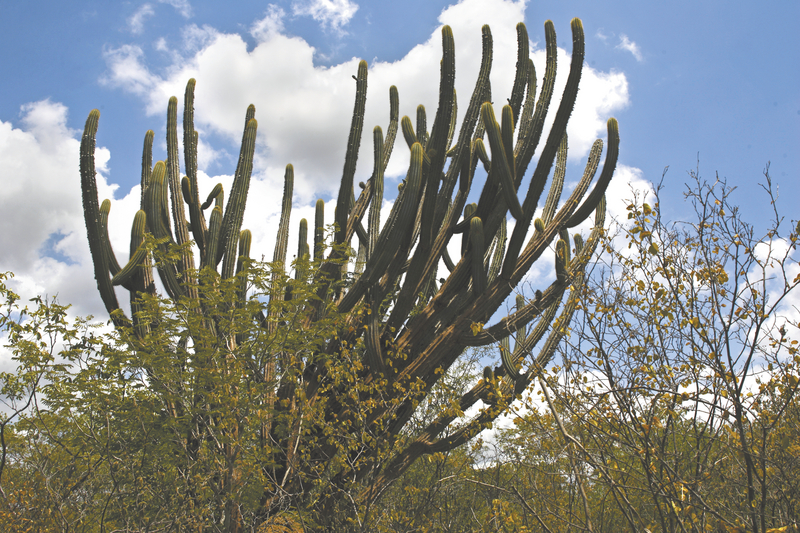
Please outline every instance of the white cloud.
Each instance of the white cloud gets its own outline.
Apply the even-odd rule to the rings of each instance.
[[[13,271],[17,275],[11,285],[24,299],[39,295],[60,295],[61,302],[72,303],[77,314],[101,313],[103,308],[96,290],[83,221],[79,167],[79,133],[66,127],[67,109],[64,105],[46,100],[23,105],[19,128],[8,122],[0,122],[0,158],[4,163],[0,172],[0,181],[5,185],[0,192],[0,202],[4,207],[4,217],[0,218],[0,244],[4,251],[0,260],[0,271]],[[99,147],[96,153],[99,195],[101,199],[113,197],[115,188],[107,184],[105,177],[108,172],[109,150]],[[115,211],[119,212],[119,201],[114,201]],[[119,225],[116,232],[125,233],[123,226]],[[133,213],[125,215],[129,221]]]
[[[194,24],[185,27],[181,30],[182,40],[184,43],[184,49],[190,52],[195,52],[209,45],[218,34],[217,30],[207,25],[200,27]]]
[[[170,5],[175,8],[178,13],[185,18],[191,17],[192,13],[192,6],[188,0],[157,0],[161,3]]]
[[[257,41],[261,42],[269,40],[273,36],[278,35],[283,32],[284,28],[283,21],[285,14],[284,10],[274,4],[270,4],[264,17],[253,24],[250,29],[250,33]]]
[[[631,53],[638,62],[643,62],[643,56],[638,45],[634,42],[629,39],[626,35],[622,34],[620,37],[620,43],[615,47],[619,49],[625,50]]]
[[[294,0],[292,6],[294,15],[309,16],[321,24],[323,28],[330,28],[340,33],[344,33],[342,27],[346,25],[354,15],[358,9],[358,5],[348,0]]]
[[[139,46],[131,45],[124,45],[118,48],[111,48],[104,50],[103,55],[110,70],[99,80],[101,84],[119,87],[124,87],[129,91],[141,96],[149,94],[158,80],[142,63],[143,51]]]
[[[155,13],[151,4],[145,3],[127,20],[129,29],[132,33],[137,35],[142,33],[144,30],[144,21]]]
[[[255,104],[259,127],[256,169],[246,212],[253,222],[244,222],[254,233],[253,251],[271,259],[285,164],[291,162],[295,169],[295,210],[292,231],[303,215],[299,211],[308,208],[307,219],[313,217],[313,201],[318,197],[333,198],[338,190],[352,110],[355,86],[352,76],[357,70],[357,59],[326,67],[314,66],[315,49],[302,39],[286,35],[282,21],[286,13],[272,4],[263,17],[249,28],[257,43],[250,51],[240,35],[218,33],[206,28],[198,49],[187,52],[159,75],[149,70],[141,48],[124,47],[106,52],[109,69],[105,81],[142,96],[149,115],[162,116],[170,95],[183,95],[186,81],[193,76],[197,80],[195,119],[202,143],[206,132],[219,134],[230,140],[231,172],[242,131],[244,111],[249,103]],[[456,44],[456,85],[461,119],[471,95],[480,63],[482,25],[488,23],[493,30],[494,56],[491,80],[494,100],[498,106],[510,95],[516,64],[516,23],[524,19],[525,3],[500,0],[464,0],[442,11],[438,22],[452,26]],[[425,104],[431,125],[438,98],[438,79],[441,54],[441,32],[437,29],[426,42],[418,45],[396,62],[374,62],[370,67],[366,117],[356,181],[368,179],[371,169],[371,128],[376,125],[387,128],[389,85],[398,85],[401,115],[415,116],[417,104]],[[623,74],[599,72],[584,64],[581,89],[569,127],[571,160],[584,159],[595,137],[604,136],[607,116],[628,104],[627,80]],[[408,162],[408,149],[399,135],[386,176],[404,176]],[[559,69],[552,108],[563,91],[571,60],[565,51],[559,50]],[[540,78],[544,71],[544,52],[538,48],[532,54]],[[221,151],[209,157],[201,144],[200,158],[221,160]],[[208,186],[199,185],[204,192],[217,182],[209,177]],[[552,272],[552,263],[547,263],[547,275]],[[569,33],[568,26],[558,30]]]
[[[302,39],[284,34],[281,9],[273,6],[250,29],[258,44],[250,50],[240,35],[223,34],[210,27],[187,26],[181,31],[191,46],[178,51],[162,50],[174,55],[174,63],[163,71],[151,71],[141,47],[126,45],[104,51],[108,69],[102,83],[139,95],[145,103],[148,114],[163,116],[169,96],[183,94],[187,79],[197,78],[196,125],[200,135],[201,196],[221,181],[229,191],[230,176],[208,176],[209,162],[230,159],[229,172],[233,172],[247,104],[255,103],[260,127],[256,163],[244,223],[254,232],[253,255],[271,260],[286,162],[295,164],[295,204],[292,218],[290,250],[296,250],[296,229],[301,217],[313,220],[313,202],[318,196],[327,200],[327,223],[333,220],[333,203],[342,169],[355,89],[356,58],[326,68],[313,65],[314,49]],[[0,122],[0,155],[5,163],[2,195],[8,214],[3,240],[5,251],[0,268],[17,272],[17,285],[29,294],[61,292],[62,299],[76,304],[76,313],[105,315],[96,292],[82,217],[77,157],[80,133],[66,128],[66,107],[46,101],[26,105],[19,126]],[[524,18],[525,3],[496,0],[465,0],[444,10],[438,22],[451,25],[456,39],[457,85],[461,116],[469,99],[479,67],[482,23],[491,24],[495,46],[492,78],[493,100],[499,104],[510,94],[516,60],[516,23]],[[377,124],[385,128],[388,122],[388,87],[398,85],[402,115],[414,116],[417,104],[425,104],[432,123],[437,101],[441,38],[439,29],[397,61],[371,64],[365,126],[356,181],[366,180],[372,170],[370,129]],[[628,103],[627,83],[623,74],[598,72],[585,65],[582,86],[570,126],[570,149],[573,158],[584,158],[594,136],[604,135],[606,118]],[[112,201],[111,238],[121,262],[126,258],[131,219],[138,206],[138,187]],[[404,176],[409,154],[401,135],[388,170],[386,206],[390,205],[395,177]],[[108,151],[99,147],[97,154],[101,199],[113,196]],[[559,97],[570,59],[559,51],[560,69],[554,100]],[[226,147],[208,145],[210,134],[230,140]],[[544,69],[542,51],[532,51],[540,77]],[[626,181],[622,165],[612,185]],[[155,160],[164,158],[163,147],[156,146]],[[552,262],[548,262],[543,275],[552,273]],[[21,219],[34,221],[27,225],[18,224]]]

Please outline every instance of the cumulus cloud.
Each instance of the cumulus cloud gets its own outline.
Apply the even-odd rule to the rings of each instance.
[[[103,55],[109,68],[108,72],[100,79],[100,84],[118,87],[123,86],[129,91],[142,96],[146,95],[151,92],[157,80],[144,65],[142,61],[144,53],[140,46],[132,45],[123,45],[118,48],[108,48],[103,51]],[[160,48],[164,48],[166,44],[162,43]]]
[[[316,21],[320,23],[323,28],[329,28],[340,33],[344,33],[342,27],[346,25],[354,15],[358,9],[358,5],[350,0],[295,0],[292,4],[293,14],[301,16],[310,16]]]
[[[335,169],[341,165],[352,106],[354,83],[351,77],[358,69],[355,59],[328,67],[317,67],[313,65],[314,48],[302,39],[283,33],[282,19],[286,14],[272,5],[263,18],[249,29],[259,43],[250,52],[241,36],[233,34],[215,34],[209,37],[206,45],[161,74],[150,72],[140,48],[130,46],[109,50],[106,55],[109,69],[105,80],[145,97],[148,114],[160,115],[169,96],[182,93],[186,80],[194,76],[198,81],[196,113],[197,122],[233,141],[241,137],[241,116],[249,103],[255,103],[260,124],[259,141],[268,172],[280,172],[286,162],[292,162],[309,187],[305,192],[335,190]],[[480,61],[481,25],[487,21],[493,29],[495,47],[492,79],[493,99],[499,104],[510,94],[516,60],[515,24],[524,18],[524,3],[492,0],[488,9],[485,1],[465,0],[443,11],[438,21],[452,26],[456,38],[457,86],[462,114],[473,88]],[[366,128],[379,123],[385,128],[388,117],[388,87],[395,83],[399,90],[402,114],[414,116],[417,103],[425,105],[430,116],[434,114],[437,100],[441,37],[437,30],[428,41],[415,47],[397,62],[375,62],[370,68]],[[628,101],[627,81],[622,73],[603,73],[585,66],[581,89],[569,130],[572,158],[583,158],[595,137],[604,135],[605,121],[609,114],[625,106]],[[561,49],[559,56],[562,67],[557,80],[556,99],[563,88],[569,64],[568,53]],[[389,175],[403,174],[405,163],[399,148],[389,167]],[[540,76],[544,69],[544,51],[534,49],[533,56]],[[369,175],[367,165],[361,165],[359,171],[362,178]]]
[[[314,66],[314,48],[301,38],[287,35],[282,22],[286,14],[277,6],[271,6],[249,29],[257,44],[249,50],[241,35],[221,33],[210,27],[186,26],[182,31],[188,46],[176,51],[161,47],[176,58],[171,66],[159,71],[150,68],[145,52],[139,46],[125,45],[104,51],[108,69],[101,82],[110,87],[119,87],[140,97],[148,113],[162,118],[170,95],[182,95],[188,78],[196,77],[195,126],[200,134],[200,186],[202,195],[220,181],[230,191],[231,175],[212,175],[210,162],[227,163],[230,174],[235,169],[245,110],[249,103],[255,104],[259,128],[257,157],[244,224],[254,232],[253,255],[271,260],[286,163],[293,163],[296,175],[290,251],[296,248],[297,224],[301,217],[312,220],[317,196],[327,200],[326,222],[331,222],[350,124],[358,63],[356,59],[325,67]],[[0,123],[0,156],[5,161],[4,204],[14,210],[6,220],[35,220],[24,227],[17,222],[2,232],[7,252],[0,265],[18,273],[17,281],[31,294],[61,292],[64,301],[74,302],[78,312],[104,315],[95,287],[82,218],[77,154],[79,133],[66,128],[66,107],[46,100],[25,106],[19,125]],[[489,22],[494,36],[494,60],[491,80],[496,112],[510,94],[516,65],[516,23],[524,19],[525,3],[499,0],[465,0],[442,11],[438,22],[452,26],[456,42],[456,81],[461,119],[474,87],[480,61],[481,25]],[[371,126],[387,127],[389,85],[397,84],[402,115],[415,116],[417,104],[425,104],[431,125],[437,104],[441,35],[437,29],[426,42],[419,44],[396,62],[374,62],[370,67],[366,117],[356,181],[368,179],[371,169]],[[595,136],[604,136],[606,118],[629,103],[627,81],[622,73],[596,71],[584,64],[582,86],[569,128],[571,160],[584,159]],[[139,191],[137,186],[112,201],[111,238],[121,262],[125,260],[132,217],[138,207]],[[97,149],[100,198],[113,198],[108,151]],[[387,172],[390,180],[404,177],[409,155],[401,135]],[[563,89],[569,63],[568,52],[559,49],[559,69],[553,108]],[[531,52],[540,77],[544,70],[544,52],[537,47]],[[621,165],[613,185],[629,179]],[[552,275],[552,261],[546,261],[541,275]],[[390,193],[383,209],[392,205]],[[155,153],[154,159],[164,159],[164,153]],[[231,143],[225,146],[218,142],[221,137]]]
[[[130,32],[137,35],[142,33],[144,30],[144,23],[146,19],[155,14],[155,12],[151,4],[145,3],[137,9],[131,17],[127,21]]]
[[[0,201],[4,207],[4,217],[0,218],[0,245],[4,251],[0,259],[0,271],[13,271],[17,275],[11,286],[25,298],[37,295],[59,295],[62,302],[73,303],[77,314],[99,313],[102,309],[95,286],[83,221],[79,168],[79,133],[67,127],[67,108],[62,104],[46,100],[23,105],[18,128],[10,122],[0,122],[0,158],[4,163],[0,176],[4,186],[0,192]],[[116,187],[108,185],[106,179],[110,154],[106,148],[98,147],[96,154],[99,193],[102,198],[113,198]],[[115,231],[124,233],[122,226]]]
[[[626,35],[622,34],[620,37],[620,42],[616,48],[624,50],[630,52],[638,62],[643,62],[643,56],[638,45],[634,42],[629,39]]]

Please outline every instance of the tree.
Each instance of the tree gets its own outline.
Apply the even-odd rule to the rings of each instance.
[[[547,379],[539,394],[549,393],[543,406],[533,404],[505,449],[517,473],[511,480],[552,531],[566,531],[571,526],[596,531],[787,531],[797,529],[798,471],[797,425],[798,391],[797,311],[791,301],[800,280],[796,254],[797,228],[786,233],[767,171],[764,186],[775,217],[761,238],[731,202],[733,189],[721,180],[708,184],[694,173],[686,194],[695,215],[689,222],[668,223],[662,219],[659,186],[653,206],[639,197],[628,206],[628,221],[604,241],[605,253],[587,276],[579,311],[562,353],[563,361]],[[557,490],[545,492],[524,480],[556,475],[563,485]]]
[[[170,99],[167,116],[167,159],[152,165],[152,131],[144,137],[141,208],[133,220],[129,262],[120,265],[107,237],[109,202],[98,203],[93,163],[99,111],[90,112],[80,148],[84,213],[99,292],[115,326],[113,341],[85,334],[70,357],[73,364],[46,392],[51,409],[24,420],[17,429],[30,435],[51,422],[43,445],[66,455],[58,473],[69,487],[77,475],[77,488],[59,494],[64,506],[109,525],[131,529],[173,528],[236,531],[272,524],[283,516],[307,528],[366,529],[378,497],[420,457],[455,450],[491,423],[531,381],[552,355],[573,313],[583,271],[602,235],[605,190],[616,166],[619,139],[616,120],[609,119],[606,161],[593,190],[587,195],[603,150],[600,139],[593,146],[581,181],[560,207],[567,153],[566,126],[574,105],[583,64],[584,44],[582,22],[572,19],[573,50],[568,82],[521,205],[517,194],[540,139],[552,95],[556,69],[556,38],[552,22],[546,22],[547,65],[537,102],[536,81],[525,25],[517,25],[519,48],[514,88],[498,124],[490,101],[491,33],[484,25],[481,71],[455,142],[454,42],[450,27],[444,27],[438,110],[428,133],[425,108],[418,107],[416,130],[408,116],[399,121],[397,89],[390,89],[390,121],[386,137],[375,127],[373,172],[356,200],[353,187],[367,88],[367,63],[359,63],[354,109],[331,242],[325,242],[321,200],[317,205],[312,256],[303,219],[294,277],[286,275],[286,255],[294,169],[287,164],[281,218],[273,261],[268,267],[249,259],[250,232],[241,228],[252,166],[257,126],[254,106],[247,109],[240,158],[224,211],[222,186],[215,187],[201,205],[197,182],[197,133],[193,127],[194,80],[190,80],[184,98],[183,142],[186,176],[180,180],[176,98]],[[539,325],[519,337],[516,350],[503,350],[501,364],[421,426],[410,424],[420,404],[468,347],[495,344],[539,318]],[[556,280],[533,300],[519,300],[515,312],[490,327],[483,327],[557,236]],[[411,154],[410,166],[388,219],[380,224],[384,174],[399,124]],[[568,231],[595,212],[595,226],[586,242],[576,234],[573,258]],[[467,204],[479,161],[488,174],[477,204]],[[121,286],[130,292],[131,317],[121,309],[114,287]],[[535,361],[527,363],[523,359],[556,320]],[[446,246],[460,233],[462,256],[453,262]],[[540,218],[533,219],[555,161],[551,184]],[[462,421],[464,411],[483,399],[478,415]],[[152,265],[155,265],[167,296],[157,294]],[[506,244],[507,212],[517,221]],[[358,236],[358,252],[350,253],[352,236]],[[487,133],[491,158],[482,140]],[[449,270],[440,280],[441,263]],[[556,319],[566,293],[568,302]],[[214,204],[208,221],[203,212]]]

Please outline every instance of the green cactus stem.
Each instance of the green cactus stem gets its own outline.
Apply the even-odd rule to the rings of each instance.
[[[239,172],[234,176],[232,187],[223,218],[220,237],[224,250],[217,250],[218,258],[224,255],[223,261],[222,274],[223,279],[231,278],[234,272],[236,257],[236,246],[242,223],[253,163],[257,124],[256,119],[251,119],[247,124],[244,135],[244,140],[241,148]]]
[[[294,178],[294,167],[290,164],[286,166],[284,176],[284,189],[283,193],[281,214],[278,226],[278,230],[275,247],[273,255],[273,262],[277,264],[281,270],[285,269],[286,256],[287,252],[290,220],[292,205]]]
[[[366,61],[362,60],[359,64],[356,82],[356,97],[347,147],[343,172],[335,213],[335,222],[337,226],[335,241],[338,245],[344,243],[347,229],[347,221],[349,213],[349,203],[352,192],[353,182],[363,126],[367,87],[367,77],[368,67]]]
[[[486,273],[484,269],[484,243],[483,224],[481,219],[477,217],[472,217],[470,224],[470,230],[469,234],[472,251],[471,257],[472,269],[473,293],[477,295],[484,292],[487,284]]]
[[[80,148],[80,158],[81,184],[84,216],[92,259],[99,293],[106,308],[117,326],[123,326],[129,322],[122,314],[109,275],[108,255],[104,248],[97,193],[94,154],[97,130],[100,113],[95,109],[90,112],[86,122]]]
[[[513,154],[510,162],[507,157],[507,151],[503,143],[503,135],[500,125],[496,122],[494,112],[491,104],[487,102],[481,108],[483,121],[486,126],[493,157],[492,174],[500,180],[500,188],[503,192],[505,200],[512,215],[517,220],[521,220],[523,216],[522,208],[519,203],[514,185],[514,174],[512,170],[513,162]],[[510,120],[511,106],[504,106],[504,119],[507,114]],[[513,135],[513,124],[504,128],[511,131],[509,136]]]
[[[417,106],[416,114],[416,130],[418,142],[425,148],[428,140],[429,136],[427,129],[427,124],[425,107],[421,104]]]
[[[370,205],[368,228],[367,250],[366,257],[367,259],[374,254],[380,230],[380,210],[382,206],[383,198],[384,176],[385,163],[383,159],[385,151],[382,131],[380,127],[376,126],[373,131],[374,157],[374,169],[372,191],[372,199]]]
[[[309,256],[308,233],[308,225],[307,220],[304,218],[300,220],[299,226],[298,241],[298,245],[297,260],[300,261],[305,259]]]
[[[510,349],[508,337],[505,337],[500,344],[501,361],[507,375],[515,380],[519,378],[520,375],[516,363],[513,358],[513,355]]]
[[[217,249],[219,245],[222,220],[222,208],[219,206],[215,206],[211,214],[209,221],[209,226],[206,253],[202,266],[214,269],[216,264]]]
[[[149,185],[150,177],[152,170],[152,148],[154,136],[153,130],[148,130],[145,135],[143,146],[142,161],[142,169],[140,185],[141,185],[140,192],[141,193],[140,206],[144,206],[144,195],[146,190]]]
[[[147,256],[148,251],[143,242],[145,230],[146,215],[143,210],[139,210],[135,215],[131,235],[131,241],[140,243],[124,268],[120,269],[112,279],[112,285],[126,285],[131,279],[139,268],[141,268]]]
[[[318,262],[323,259],[324,235],[325,228],[324,227],[324,210],[325,204],[322,199],[318,199],[315,206],[314,246],[314,261]]]
[[[201,209],[204,210],[208,208],[219,196],[224,194],[223,191],[223,187],[221,183],[217,183],[209,194],[205,202],[201,205]]]
[[[604,195],[615,169],[619,151],[619,134],[618,123],[615,118],[610,118],[607,123],[608,148],[602,172],[594,188],[581,206],[575,212],[565,225],[569,228],[574,227],[584,220],[591,212],[595,210]]]

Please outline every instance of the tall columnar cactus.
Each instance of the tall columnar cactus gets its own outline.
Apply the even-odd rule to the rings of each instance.
[[[598,167],[603,143],[598,139],[591,150],[583,176],[567,198],[562,200],[567,151],[566,127],[575,104],[584,56],[584,34],[580,19],[572,19],[573,50],[568,79],[553,122],[532,173],[527,172],[541,138],[554,87],[557,50],[553,23],[545,22],[547,60],[539,96],[525,25],[518,24],[518,57],[513,90],[498,116],[491,101],[506,101],[506,95],[491,95],[492,34],[483,26],[482,59],[478,78],[456,136],[455,48],[451,28],[444,26],[438,105],[429,131],[426,109],[418,107],[415,126],[407,116],[398,121],[398,90],[390,88],[390,120],[385,138],[381,127],[373,128],[373,174],[355,198],[353,182],[362,135],[368,71],[364,60],[358,66],[355,104],[335,214],[336,227],[331,246],[324,247],[323,201],[317,202],[313,231],[313,270],[319,297],[307,300],[304,322],[292,321],[292,328],[310,327],[324,316],[320,308],[327,301],[348,318],[339,331],[302,362],[287,357],[278,350],[254,358],[253,379],[272,383],[265,405],[272,417],[263,424],[264,443],[281,443],[270,455],[271,468],[284,494],[303,494],[304,469],[335,456],[336,446],[320,440],[303,466],[292,462],[299,439],[320,439],[325,423],[298,422],[279,435],[272,421],[293,412],[299,387],[306,405],[324,405],[327,421],[342,416],[342,404],[332,399],[327,366],[313,361],[354,350],[363,363],[358,378],[365,383],[388,383],[362,399],[365,403],[396,394],[397,402],[377,402],[366,419],[389,447],[376,446],[370,453],[391,449],[391,455],[355,469],[338,464],[328,480],[333,486],[355,480],[363,482],[362,498],[370,500],[422,455],[450,450],[472,438],[532,382],[566,332],[585,267],[595,249],[604,224],[604,192],[615,169],[619,142],[617,121],[609,118],[606,160],[592,192],[586,195]],[[206,268],[224,279],[246,275],[251,235],[241,228],[253,163],[257,125],[253,105],[246,112],[240,157],[225,207],[219,184],[201,205],[197,177],[197,133],[192,122],[195,80],[189,80],[184,99],[183,135],[186,177],[180,181],[177,142],[177,99],[170,99],[167,120],[167,160],[151,166],[153,133],[146,134],[143,157],[141,210],[137,212],[132,229],[129,261],[121,267],[107,237],[108,204],[99,205],[95,182],[94,151],[99,111],[90,112],[81,144],[81,171],[85,219],[100,297],[119,328],[133,325],[138,336],[145,337],[151,325],[139,322],[141,296],[155,293],[146,234],[152,235],[163,253],[178,245],[178,259],[173,263],[158,261],[158,272],[170,299],[192,298],[200,315],[207,311],[197,286]],[[458,400],[459,409],[446,411],[409,439],[404,431],[418,403],[467,348],[487,345],[499,345],[499,365],[486,371],[483,378]],[[515,311],[491,326],[484,326],[554,240],[556,252],[556,280],[530,298],[517,295]],[[410,151],[410,165],[387,219],[381,225],[380,210],[384,195],[384,175],[399,126]],[[276,282],[285,270],[294,173],[288,164],[273,262]],[[275,289],[265,312],[255,312],[254,327],[272,335],[289,326],[281,318],[281,304],[290,293]],[[120,285],[131,292],[133,322],[122,312],[113,288]],[[349,282],[342,281],[354,235],[358,242],[360,266],[351,272]],[[478,413],[442,438],[443,431],[480,399],[486,403]],[[576,233],[571,244],[568,231],[595,212],[594,226],[586,240]],[[488,174],[474,205],[468,203],[479,161]],[[302,220],[297,260],[311,261],[306,220]],[[264,516],[283,504],[277,494],[264,494]],[[248,339],[242,333],[224,342],[231,353]],[[199,254],[196,262],[188,243],[190,233]],[[509,213],[515,224],[506,243]],[[244,302],[247,287],[240,281],[239,294]],[[544,202],[539,201],[549,180],[551,186]],[[195,349],[208,340],[195,339]],[[201,276],[191,273],[198,263]],[[509,337],[517,339],[511,351]]]

